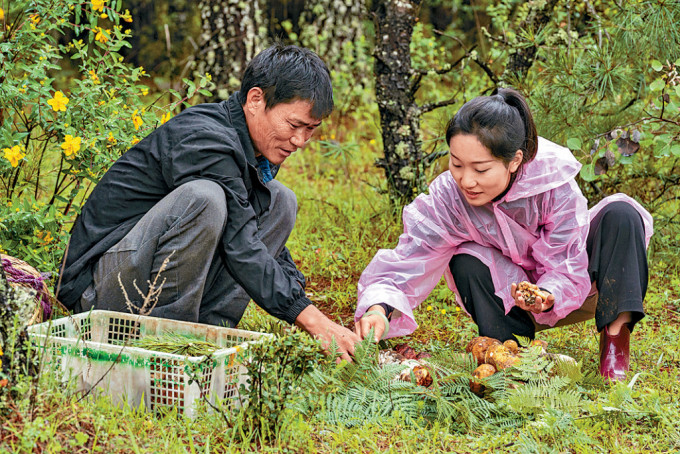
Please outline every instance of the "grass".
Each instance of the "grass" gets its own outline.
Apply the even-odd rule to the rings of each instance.
[[[173,414],[155,415],[136,409],[114,407],[105,396],[91,396],[81,401],[72,388],[65,388],[49,374],[42,374],[34,406],[26,397],[7,402],[7,417],[0,427],[0,452],[136,453],[299,452],[388,452],[411,453],[454,452],[677,452],[680,448],[680,433],[677,428],[680,410],[676,396],[680,390],[680,273],[677,261],[669,263],[678,245],[667,244],[662,256],[651,256],[650,284],[646,302],[647,316],[637,327],[633,336],[631,378],[636,377],[630,388],[624,384],[585,390],[573,423],[565,426],[558,415],[545,414],[540,418],[527,420],[520,429],[494,431],[473,429],[455,432],[437,425],[419,428],[407,427],[397,414],[380,423],[352,428],[293,418],[275,440],[264,443],[251,437],[244,425],[227,425],[219,415],[203,413],[191,421]],[[356,285],[361,272],[378,249],[394,246],[402,230],[400,216],[377,189],[383,187],[383,174],[371,165],[379,153],[375,129],[349,131],[341,125],[330,123],[320,133],[322,139],[352,145],[331,156],[323,156],[329,149],[317,141],[289,159],[278,178],[296,192],[299,204],[298,222],[288,245],[308,280],[308,295],[330,318],[351,327],[356,298]],[[414,315],[421,327],[405,340],[417,350],[462,350],[469,339],[477,333],[474,325],[465,314],[457,309],[451,293],[441,282]],[[598,338],[593,321],[540,333],[539,337],[548,341],[552,351],[568,354],[581,362],[584,372],[597,370]],[[241,325],[252,328],[273,326],[274,320],[254,305],[250,305]]]

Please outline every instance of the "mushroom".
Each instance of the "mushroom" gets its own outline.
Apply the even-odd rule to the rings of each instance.
[[[485,360],[486,363],[494,366],[498,370],[505,369],[514,365],[520,360],[518,356],[512,353],[506,346],[501,344],[492,346],[486,351]]]
[[[545,302],[550,294],[547,292],[542,290],[536,285],[530,283],[526,281],[523,281],[518,284],[517,290],[521,295],[527,305],[531,305],[535,304],[536,298],[539,297]]]
[[[501,345],[500,341],[489,337],[481,336],[475,338],[470,342],[466,348],[466,352],[472,353],[477,361],[478,365],[484,364],[485,360],[486,351],[493,345]]]
[[[478,380],[488,377],[492,375],[496,372],[496,368],[492,365],[488,364],[482,364],[473,371],[473,377],[475,378],[470,380],[470,388],[472,392],[478,395],[482,395],[484,391],[485,387]]]
[[[516,355],[519,351],[519,347],[518,343],[514,340],[513,339],[509,339],[504,342],[503,343],[504,346],[511,352]]]

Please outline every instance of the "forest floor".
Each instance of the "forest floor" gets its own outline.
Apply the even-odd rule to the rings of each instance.
[[[0,452],[136,453],[287,452],[383,452],[416,453],[447,452],[677,452],[680,448],[680,434],[676,423],[680,416],[677,397],[680,387],[680,263],[671,254],[650,256],[650,282],[646,303],[647,317],[635,328],[631,348],[631,370],[627,382],[615,386],[603,385],[579,402],[567,429],[561,429],[564,420],[528,418],[524,424],[509,430],[450,429],[437,424],[409,425],[395,416],[380,422],[355,426],[321,423],[312,418],[298,418],[272,441],[263,442],[247,434],[247,428],[227,425],[220,415],[206,413],[190,420],[172,413],[158,416],[144,410],[114,407],[106,396],[85,398],[47,375],[35,388],[27,384],[17,399],[8,402],[7,416],[0,427]],[[308,295],[330,318],[352,328],[357,286],[359,275],[378,249],[393,247],[401,231],[400,216],[373,187],[380,186],[381,173],[371,167],[371,155],[358,157],[350,166],[345,160],[326,157],[313,148],[293,156],[278,177],[297,193],[299,205],[298,223],[288,245],[308,280]],[[477,333],[474,325],[467,315],[458,309],[452,294],[441,282],[415,313],[419,328],[411,336],[393,341],[410,343],[417,351],[443,350],[463,352],[468,341]],[[552,351],[574,357],[585,373],[597,371],[598,336],[593,321],[540,333],[538,337],[547,341]],[[267,326],[271,318],[251,303],[242,322],[249,329]]]

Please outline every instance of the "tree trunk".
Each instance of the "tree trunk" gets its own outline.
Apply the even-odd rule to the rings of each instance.
[[[323,59],[331,69],[346,71],[352,70],[346,60],[355,58],[355,55],[346,55],[353,50],[348,45],[359,41],[364,36],[362,20],[364,16],[366,0],[315,0],[306,2],[306,6],[300,18],[300,40],[302,44],[314,51]]]
[[[335,109],[341,115],[346,115],[361,105],[361,97],[365,88],[372,85],[372,63],[370,57],[371,50],[364,35],[364,22],[366,11],[366,0],[314,0],[307,2],[305,9],[300,18],[300,31],[299,40],[300,44],[316,52],[324,61],[333,73]]]
[[[510,57],[502,78],[506,80],[513,78],[517,80],[523,79],[527,74],[533,63],[539,48],[535,45],[518,49]],[[528,30],[536,34],[550,22],[554,10],[559,0],[547,0],[544,2],[535,2],[528,13],[527,18],[520,23],[519,30]]]
[[[210,73],[214,82],[218,88],[217,97],[225,100],[230,93],[239,88],[241,78],[248,62],[267,45],[268,16],[263,13],[267,3],[263,0],[254,0],[245,2],[240,0],[200,0],[199,7],[202,23],[202,32],[201,37],[202,47],[197,60],[196,69],[202,73]]]
[[[376,0],[374,4],[374,19],[376,30],[375,64],[374,69],[376,81],[376,97],[379,108],[385,159],[380,159],[376,165],[383,168],[387,179],[390,196],[395,202],[402,203],[412,200],[416,194],[427,188],[423,170],[423,154],[421,149],[420,110],[415,101],[415,93],[417,89],[416,76],[411,64],[410,44],[420,5],[423,0]]]

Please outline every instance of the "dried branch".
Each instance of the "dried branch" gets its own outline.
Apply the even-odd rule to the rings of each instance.
[[[461,57],[455,62],[442,68],[426,70],[416,70],[419,76],[425,76],[431,74],[443,75],[453,70],[457,64],[461,62],[465,57]]]
[[[166,269],[170,259],[175,252],[174,249],[164,260],[152,283],[148,280],[149,289],[146,296],[137,285],[135,280],[133,280],[133,285],[139,295],[143,298],[143,302],[141,306],[138,306],[131,301],[122,282],[120,273],[118,273],[118,281],[124,297],[127,306],[130,313],[135,314],[135,310],[140,315],[149,315],[157,304],[164,284],[167,278],[163,278],[162,282],[158,285],[158,280],[160,276]]]
[[[494,84],[494,85],[498,85],[499,81],[498,77],[491,69],[486,62],[480,60],[474,52],[476,45],[466,50],[464,43],[458,38],[454,36],[450,35],[438,30],[435,30],[435,33],[448,38],[452,39],[458,43],[465,52],[464,56],[459,59],[452,67],[456,65],[465,58],[469,58],[479,66],[487,75]]]
[[[429,112],[438,108],[450,105],[456,102],[456,95],[454,95],[454,96],[447,100],[433,103],[424,104],[424,105],[420,107],[420,110],[421,114],[424,113]]]
[[[455,69],[458,64],[469,56],[467,54],[461,57],[453,63],[442,68],[431,70],[416,70],[416,75],[413,80],[411,84],[410,90],[412,94],[415,94],[419,88],[421,80],[425,76],[431,74],[443,75],[448,73]],[[475,45],[471,50],[474,49]]]

